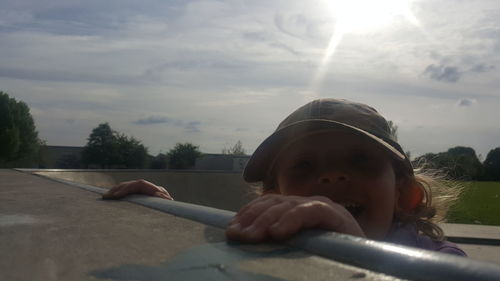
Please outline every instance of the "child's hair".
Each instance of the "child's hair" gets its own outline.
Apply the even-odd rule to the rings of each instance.
[[[409,181],[407,186],[414,186],[420,189],[423,194],[422,199],[411,211],[397,210],[395,214],[395,219],[402,223],[415,223],[419,232],[435,240],[441,241],[445,239],[443,231],[436,223],[446,221],[446,215],[450,207],[457,202],[464,188],[462,183],[448,179],[445,173],[439,170],[426,169],[424,165],[418,164],[422,166],[415,169],[413,176],[405,175]]]

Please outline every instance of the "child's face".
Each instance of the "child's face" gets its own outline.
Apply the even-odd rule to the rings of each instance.
[[[279,155],[276,161],[276,190],[284,195],[311,196],[324,196],[348,209],[359,224],[368,238],[377,239],[383,239],[390,229],[399,192],[396,185],[396,179],[389,155],[381,146],[366,138],[350,133],[338,131],[334,132],[321,132],[303,137],[285,147]]]

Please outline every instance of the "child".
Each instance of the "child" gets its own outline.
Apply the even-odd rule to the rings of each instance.
[[[314,227],[414,247],[465,256],[464,252],[452,243],[443,240],[443,231],[430,220],[437,214],[432,204],[431,194],[421,176],[415,174],[411,163],[401,147],[396,141],[386,120],[373,108],[363,104],[334,99],[319,99],[311,102],[301,107],[288,116],[268,138],[257,148],[246,166],[243,176],[248,183],[262,182],[263,195],[243,207],[234,218],[226,230],[227,238],[250,242],[258,242],[267,239],[284,240],[302,229]],[[143,193],[168,199],[172,198],[165,189],[143,180],[122,183],[104,195],[105,199],[118,198],[130,193]]]

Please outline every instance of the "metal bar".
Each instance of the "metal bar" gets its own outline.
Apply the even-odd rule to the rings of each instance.
[[[452,237],[447,237],[447,240],[455,243],[466,244],[485,245],[500,246],[500,239],[483,238],[469,237],[460,237],[454,236]]]
[[[500,280],[500,269],[498,265],[481,262],[462,257],[402,246],[394,244],[375,241],[343,234],[317,230],[305,230],[296,235],[292,239],[288,240],[287,244],[327,258],[402,278],[412,280],[439,281],[460,281],[464,280],[489,281]],[[234,212],[186,203],[139,195],[132,195],[122,200],[138,204],[177,216],[189,219],[205,224],[221,228],[225,228],[235,213]],[[59,179],[48,178],[52,180],[101,194],[106,193],[106,189]]]

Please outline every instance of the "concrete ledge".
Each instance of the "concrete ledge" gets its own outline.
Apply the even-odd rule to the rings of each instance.
[[[495,240],[500,241],[500,226],[483,225],[467,224],[450,224],[446,223],[444,224],[440,224],[441,228],[443,229],[445,233],[449,233],[449,238],[456,238],[460,239],[465,238],[475,238],[479,240]]]

